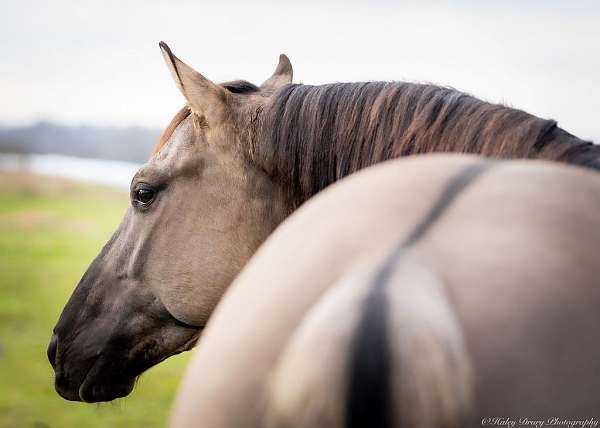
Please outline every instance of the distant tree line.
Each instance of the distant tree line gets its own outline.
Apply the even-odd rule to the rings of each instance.
[[[161,130],[135,127],[62,126],[48,122],[39,122],[33,125],[22,127],[0,127],[0,152],[5,152],[21,154],[33,153],[38,154],[57,154],[81,157],[139,162],[145,162],[160,135]]]

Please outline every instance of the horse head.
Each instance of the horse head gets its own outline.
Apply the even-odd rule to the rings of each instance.
[[[135,175],[130,186],[131,204],[115,233],[86,271],[60,316],[48,348],[48,357],[55,371],[55,388],[60,395],[69,400],[92,402],[111,400],[131,393],[137,375],[170,356],[192,347],[225,289],[260,244],[289,211],[284,190],[261,168],[250,162],[247,153],[258,125],[261,107],[277,89],[291,82],[293,69],[286,56],[282,55],[274,74],[259,87],[244,81],[215,84],[178,59],[165,44],[160,43],[163,55],[177,85],[187,101],[187,106],[178,113],[164,133],[152,156]]]

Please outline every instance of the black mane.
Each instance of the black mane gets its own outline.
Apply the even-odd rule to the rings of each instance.
[[[436,152],[451,152],[474,153],[499,158],[529,158],[536,157],[582,164],[600,169],[600,148],[577,138],[558,128],[555,121],[542,119],[520,110],[486,102],[454,89],[431,85],[400,82],[366,82],[362,83],[339,83],[316,86],[293,84],[287,85],[275,93],[262,112],[261,127],[251,149],[252,160],[263,167],[267,172],[288,183],[296,196],[301,200],[306,199],[333,182],[357,170],[385,160],[412,154]]]

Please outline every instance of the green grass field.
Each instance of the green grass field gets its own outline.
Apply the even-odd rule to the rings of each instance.
[[[97,405],[65,401],[56,394],[53,387],[53,372],[46,358],[46,347],[53,327],[64,305],[85,269],[107,240],[119,222],[128,202],[127,193],[55,179],[43,178],[17,173],[0,173],[0,427],[78,427],[152,427],[165,425],[170,405],[189,354],[174,357],[152,369],[142,377],[131,396],[112,403]]]

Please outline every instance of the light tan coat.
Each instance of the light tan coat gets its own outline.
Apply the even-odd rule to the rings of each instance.
[[[496,162],[452,200],[395,267],[387,296],[390,303],[393,414],[396,422],[401,416],[406,426],[481,426],[482,417],[588,417],[600,415],[600,347],[597,340],[600,323],[600,176],[582,169],[535,161]],[[203,334],[179,392],[172,419],[172,427],[250,427],[275,426],[332,427],[345,425],[345,395],[349,374],[344,366],[373,276],[385,259],[427,214],[453,175],[481,159],[454,155],[430,155],[391,161],[365,170],[332,186],[301,207],[267,240],[226,293]]]

